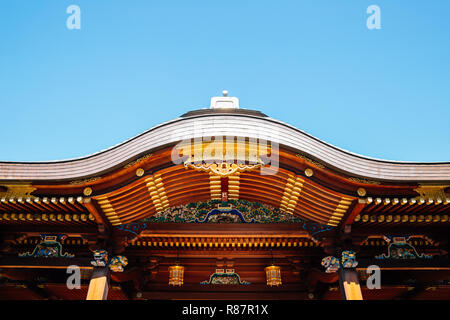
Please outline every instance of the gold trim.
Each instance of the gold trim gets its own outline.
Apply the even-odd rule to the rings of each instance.
[[[111,223],[113,226],[122,224],[121,223],[120,219],[118,216],[109,200],[106,196],[105,196],[98,199],[98,203],[104,214]]]
[[[367,179],[352,177],[347,178],[351,181],[359,183],[365,184],[380,185],[381,183],[377,181]]]
[[[191,168],[198,171],[203,171],[211,173],[215,175],[222,176],[228,176],[233,175],[237,173],[254,170],[262,166],[262,163],[254,164],[244,164],[228,163],[224,162],[219,164],[213,163],[201,163],[197,164],[193,163],[185,163],[185,168]]]
[[[135,160],[129,163],[122,168],[128,168],[138,163],[139,162],[140,162],[153,156],[153,154],[148,154]]]
[[[160,174],[149,176],[149,177],[145,179],[146,184],[154,206],[157,212],[163,211],[169,208],[170,206],[165,190],[163,182]]]
[[[289,175],[285,187],[283,195],[280,202],[280,210],[292,214],[294,211],[300,195],[304,180],[298,176]]]
[[[96,181],[102,178],[100,177],[91,177],[93,178],[89,178],[81,180],[75,180],[70,182],[70,184],[74,185],[75,184],[84,184]]]
[[[420,215],[369,215],[357,215],[354,221],[357,222],[361,221],[361,223],[385,222],[388,223],[445,223],[449,222],[449,218],[447,214],[441,215],[426,215],[428,216]]]
[[[324,169],[325,167],[324,165],[305,156],[300,154],[296,154],[297,157],[302,159],[312,164],[313,164],[318,167]]]
[[[3,192],[0,191],[0,197],[3,198],[33,198],[31,199],[37,198],[34,196],[30,194],[38,188],[33,187],[30,182],[29,184],[6,184],[1,186],[8,188],[7,189],[7,190]]]
[[[209,178],[210,180],[210,187],[211,199],[214,200],[220,200],[221,198],[221,177],[219,176],[213,175],[211,173]]]
[[[425,185],[419,185],[419,187],[413,190],[419,194],[420,195],[414,199],[419,200],[424,198],[427,199],[428,204],[435,202],[438,204],[443,203],[441,202],[446,202],[446,199],[450,197],[450,194],[446,193],[445,189],[450,187],[449,185],[441,185],[437,186]],[[429,201],[429,200],[433,200],[434,201]]]
[[[236,200],[239,199],[240,183],[240,177],[237,173],[236,175],[232,175],[228,176],[228,199],[232,200]]]
[[[352,199],[342,197],[340,201],[336,207],[333,213],[330,217],[327,224],[330,226],[337,226],[340,222],[343,216],[344,216],[352,202]]]

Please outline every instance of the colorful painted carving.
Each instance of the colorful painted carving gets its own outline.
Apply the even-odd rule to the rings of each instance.
[[[216,269],[215,273],[211,274],[209,280],[202,281],[200,284],[205,285],[213,284],[216,285],[247,285],[251,283],[240,279],[239,275],[233,270],[235,269]]]
[[[141,231],[146,229],[148,227],[148,223],[143,221],[136,221],[138,222],[133,222],[116,226],[117,229],[124,231],[129,232],[135,235],[139,235]]]
[[[356,260],[356,256],[354,252],[352,251],[348,251],[348,250],[342,252],[341,264],[343,268],[355,268],[358,264],[358,262]]]
[[[61,241],[68,237],[64,234],[41,234],[41,241],[35,248],[32,253],[28,252],[19,254],[19,257],[33,257],[40,258],[38,257],[51,258],[73,258],[75,255],[67,253],[62,254],[62,248]]]
[[[340,265],[339,259],[333,256],[328,256],[324,258],[323,258],[321,262],[321,265],[326,268],[325,272],[328,273],[336,272],[339,269]]]
[[[153,217],[145,219],[146,222],[156,222],[213,223],[299,223],[304,222],[302,219],[282,212],[278,209],[267,205],[255,202],[251,202],[244,200],[231,200],[224,202],[217,200],[212,200],[205,202],[190,203],[184,206],[177,206],[156,214]]]
[[[109,268],[114,272],[122,272],[124,271],[124,267],[128,264],[128,261],[126,257],[124,256],[120,256],[120,255],[112,258],[109,264]]]
[[[93,252],[94,258],[95,259],[91,261],[91,265],[92,265],[95,267],[103,267],[107,266],[108,262],[108,255],[107,251],[103,250],[96,250]]]
[[[325,272],[328,273],[336,272],[341,268],[355,268],[358,264],[355,253],[352,251],[347,250],[342,252],[341,256],[341,260],[333,256],[328,256],[322,259],[321,264],[322,266],[326,268]]]
[[[412,244],[408,242],[410,239],[409,235],[408,237],[403,236],[401,237],[385,236],[384,239],[389,244],[388,249],[388,253],[375,256],[376,259],[396,259],[400,260],[405,259],[429,259],[433,257],[430,255],[422,254],[418,254],[415,248]]]
[[[116,272],[122,272],[124,271],[124,267],[128,264],[128,259],[124,256],[115,256],[109,260],[108,259],[108,252],[105,250],[96,250],[93,252],[94,258],[95,259],[91,261],[91,265],[95,267],[104,267],[108,266],[111,271]]]
[[[186,205],[173,207],[161,212],[157,213],[153,216],[140,221],[118,226],[118,229],[130,232],[137,235],[141,231],[146,228],[148,223],[165,223],[169,222],[182,223],[297,223],[302,224],[302,228],[307,231],[312,235],[328,230],[332,229],[332,227],[308,221],[303,220],[298,217],[282,212],[277,208],[256,202],[252,202],[244,200],[231,200],[224,202],[217,200],[211,200],[206,202],[190,203]]]

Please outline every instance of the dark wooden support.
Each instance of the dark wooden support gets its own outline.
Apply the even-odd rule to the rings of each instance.
[[[127,245],[128,245],[127,237],[125,236],[115,235],[110,239],[111,241],[110,245],[112,248],[111,252],[115,255],[124,253]]]
[[[132,281],[128,281],[126,282],[120,283],[119,285],[121,289],[125,295],[129,300],[134,300],[138,291],[136,290],[134,285]]]
[[[134,267],[133,269],[127,270],[123,272],[117,272],[111,273],[111,280],[112,280],[119,283],[127,283],[132,285],[135,292],[141,290],[144,284],[144,273],[142,269],[140,268]]]
[[[347,225],[351,225],[356,216],[361,213],[361,212],[364,208],[366,205],[365,201],[358,199],[358,201],[348,215],[343,219],[344,223],[342,225],[341,223],[341,228],[343,228]]]
[[[339,278],[337,273],[327,273],[320,271],[314,268],[310,270],[306,279],[307,288],[308,292],[313,293],[316,291],[316,287],[319,282],[329,284],[336,282]]]
[[[393,299],[394,300],[410,300],[414,298],[416,296],[424,291],[425,291],[426,288],[423,283],[419,283],[415,285],[408,290],[402,293]]]
[[[112,227],[110,223],[104,214],[98,208],[92,200],[91,198],[86,198],[82,201],[84,206],[89,212],[89,213],[93,215],[98,225],[100,235],[101,234],[107,233],[111,232],[112,228]]]
[[[359,282],[357,273],[355,269],[351,268],[345,268],[341,267],[338,272],[339,276],[339,284],[342,297],[343,300],[363,300],[361,289]]]
[[[43,299],[48,300],[58,300],[60,299],[56,296],[50,293],[46,290],[44,286],[40,286],[35,283],[31,281],[26,281],[25,284],[26,288],[34,293]]]

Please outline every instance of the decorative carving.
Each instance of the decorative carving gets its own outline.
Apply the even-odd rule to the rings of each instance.
[[[300,154],[296,154],[297,157],[302,159],[312,164],[313,164],[318,167],[323,169],[324,168],[326,167],[322,164],[309,158],[305,156]]]
[[[421,185],[417,188],[413,190],[420,194],[420,196],[416,198],[417,200],[421,197],[428,199],[432,199],[436,201],[441,200],[446,200],[446,198],[450,196],[444,191],[450,186],[446,185],[438,186],[433,186]]]
[[[433,257],[430,255],[422,254],[418,254],[415,248],[412,244],[408,242],[412,237],[399,236],[384,236],[383,239],[389,244],[388,249],[388,253],[375,256],[376,259],[401,259],[399,260],[408,259],[429,259]]]
[[[228,163],[226,162],[217,164],[215,163],[187,163],[186,161],[185,166],[187,168],[192,168],[199,171],[203,171],[208,172],[215,175],[224,176],[228,176],[240,172],[250,171],[258,168],[262,166],[262,163],[254,164],[244,164]]]
[[[215,273],[211,274],[209,280],[207,280],[200,282],[200,284],[205,285],[213,284],[216,285],[248,285],[251,283],[250,282],[243,280],[241,280],[239,275],[236,273],[234,269],[216,269]]]
[[[331,226],[323,225],[315,222],[305,221],[293,215],[284,213],[277,208],[255,202],[251,202],[244,200],[231,200],[224,202],[217,200],[211,200],[206,202],[190,203],[186,205],[173,207],[155,214],[153,216],[140,221],[124,224],[117,226],[118,229],[138,235],[143,230],[147,228],[149,223],[165,223],[169,222],[184,223],[296,223],[301,224],[301,228],[307,231],[313,236],[318,233],[333,229]]]
[[[94,250],[93,254],[94,258],[95,259],[91,261],[91,265],[92,265],[95,267],[103,267],[107,266],[108,262],[108,255],[107,251],[103,250]]]
[[[148,154],[135,160],[131,162],[124,166],[124,168],[128,168],[140,162],[153,156],[153,154]]]
[[[128,263],[127,257],[119,255],[112,258],[109,264],[109,268],[114,272],[123,272],[124,270],[124,268]]]
[[[331,273],[335,272],[339,269],[340,265],[339,259],[333,256],[326,256],[328,257],[324,257],[321,262],[321,265],[326,268],[325,272],[327,273]]]
[[[30,194],[37,189],[30,184],[12,184],[8,185],[3,185],[1,186],[5,188],[2,192],[0,188],[0,197],[11,198],[18,198],[22,197],[29,198],[34,198],[36,197]]]
[[[256,202],[252,202],[244,200],[231,200],[224,202],[217,200],[212,200],[205,202],[190,203],[184,206],[177,206],[156,214],[149,218],[145,219],[146,222],[176,222],[199,223],[301,223],[305,221],[292,215],[281,212],[278,208]]]
[[[89,178],[81,180],[75,180],[70,182],[70,184],[75,185],[81,184],[85,184],[96,181],[102,178],[100,177],[91,177],[93,178]]]
[[[366,184],[378,185],[382,184],[378,181],[376,181],[367,179],[352,177],[347,178],[351,181],[355,181],[354,182]]]
[[[326,273],[331,273],[336,272],[341,268],[354,268],[359,264],[356,260],[356,256],[354,252],[349,250],[345,250],[347,251],[342,251],[341,260],[333,256],[328,256],[322,259],[321,264],[323,266],[326,268]]]
[[[137,236],[138,235],[139,235],[141,231],[146,229],[147,227],[148,226],[146,222],[142,221],[136,221],[138,222],[133,222],[116,226],[117,229],[124,231],[129,232]]]
[[[116,272],[124,272],[124,268],[128,263],[127,257],[119,255],[114,257],[109,260],[108,259],[108,252],[105,250],[94,250],[93,254],[94,258],[95,259],[91,261],[91,265],[95,267],[104,267],[108,266],[111,271]]]
[[[358,264],[358,262],[356,260],[356,256],[354,252],[352,251],[350,251],[346,250],[348,251],[343,251],[342,254],[341,264],[343,268],[355,268]]]
[[[34,257],[39,258],[37,257],[52,258],[73,258],[75,255],[67,253],[62,254],[62,246],[60,242],[68,236],[64,234],[41,234],[41,241],[35,248],[32,253],[28,252],[19,254],[19,257]]]

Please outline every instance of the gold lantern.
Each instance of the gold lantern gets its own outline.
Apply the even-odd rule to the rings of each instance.
[[[265,268],[265,269],[267,281],[267,285],[270,286],[277,286],[282,284],[281,277],[280,267],[278,266],[272,265]]]
[[[169,269],[169,285],[178,286],[176,285],[180,286],[183,285],[184,269],[184,267],[177,264],[178,265],[170,266]]]
[[[272,250],[271,249],[272,261],[272,265],[265,268],[267,283],[268,286],[278,286],[282,284],[281,277],[281,268],[278,266],[274,265],[273,258]]]
[[[179,286],[183,285],[184,271],[184,267],[180,265],[179,266],[178,255],[178,249],[177,251],[177,260],[175,265],[171,266],[170,265],[168,269],[169,271],[169,285],[177,286],[178,285]]]

